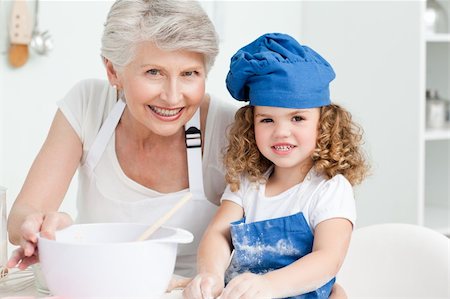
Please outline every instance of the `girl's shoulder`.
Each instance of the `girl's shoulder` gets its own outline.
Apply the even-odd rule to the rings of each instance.
[[[337,196],[341,194],[350,195],[348,194],[353,194],[353,188],[349,181],[341,174],[336,175],[331,178],[327,178],[323,175],[312,169],[305,180],[309,180],[309,186],[310,192],[315,194],[317,196],[321,197],[328,194],[332,195],[333,193]]]
[[[312,191],[308,205],[309,210],[308,214],[311,228],[315,228],[318,223],[325,220],[333,218],[346,218],[354,224],[356,220],[356,210],[353,189],[349,181],[342,175],[339,174],[328,179],[324,176],[319,175]]]

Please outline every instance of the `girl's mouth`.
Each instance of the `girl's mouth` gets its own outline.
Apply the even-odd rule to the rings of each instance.
[[[275,145],[277,146],[273,146],[271,147],[277,151],[288,151],[295,147],[296,146],[290,145]]]

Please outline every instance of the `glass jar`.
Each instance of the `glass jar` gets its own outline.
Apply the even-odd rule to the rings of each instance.
[[[425,29],[427,33],[448,33],[448,20],[447,13],[441,4],[436,0],[427,0],[427,5],[424,17],[425,19]]]
[[[39,295],[51,295],[46,282],[39,262],[31,266],[34,275],[35,283],[35,287]]]
[[[7,250],[7,230],[6,228],[7,224],[6,201],[6,188],[0,186],[0,218],[1,216],[0,222],[1,220],[0,227],[0,276],[2,276],[6,275],[7,271],[6,265],[8,257]]]
[[[435,128],[440,128],[444,127],[446,122],[447,104],[445,100],[439,97],[438,91],[435,91],[431,97],[427,91],[426,110],[426,115],[427,127],[437,129]]]

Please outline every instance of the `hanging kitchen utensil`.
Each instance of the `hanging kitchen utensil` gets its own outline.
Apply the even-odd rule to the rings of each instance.
[[[30,46],[37,54],[42,55],[47,55],[53,48],[53,41],[51,36],[49,32],[45,31],[41,32],[39,29],[39,9],[40,3],[39,5],[39,0],[35,0],[35,10],[34,27],[31,41]]]
[[[12,4],[12,10],[10,22],[9,33],[10,39],[9,58],[9,62],[11,66],[16,67],[20,67],[24,65],[28,59],[29,54],[28,49],[28,45],[31,39],[31,31],[29,21],[30,20],[29,15],[27,4],[25,0],[14,0]]]

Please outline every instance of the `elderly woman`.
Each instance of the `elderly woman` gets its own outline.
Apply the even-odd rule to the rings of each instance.
[[[213,99],[205,93],[205,80],[218,52],[218,40],[213,24],[197,2],[157,0],[118,0],[111,8],[105,25],[101,51],[109,81],[86,80],[76,84],[58,104],[58,108],[47,138],[30,171],[25,183],[12,208],[9,218],[8,229],[11,242],[21,247],[12,257],[9,264],[24,268],[36,261],[36,232],[40,231],[52,239],[55,230],[73,223],[68,214],[57,212],[73,176],[78,168],[79,181],[77,202],[79,222],[139,222],[150,223],[162,215],[189,190],[194,197],[168,225],[184,228],[194,233],[195,241],[191,244],[181,246],[175,272],[186,277],[195,274],[195,260],[197,244],[216,206],[225,187],[222,165],[221,150],[225,143],[224,132],[234,116],[235,108]]]
[[[8,230],[11,242],[21,246],[11,256],[8,266],[23,269],[36,262],[36,231],[52,239],[55,231],[71,224],[72,220],[69,215],[58,210],[73,176],[78,168],[79,183],[77,200],[78,214],[77,222],[137,222],[150,223],[165,213],[189,190],[194,198],[167,223],[191,231],[195,237],[193,244],[179,246],[175,273],[184,276],[195,276],[196,248],[205,228],[215,211],[225,187],[222,152],[226,142],[225,133],[227,127],[233,120],[236,107],[211,98],[205,91],[205,80],[218,52],[218,40],[213,24],[197,2],[180,0],[117,0],[111,8],[105,25],[101,49],[108,80],[86,80],[76,84],[58,104],[58,109],[44,145],[33,163],[24,185],[9,214]]]

